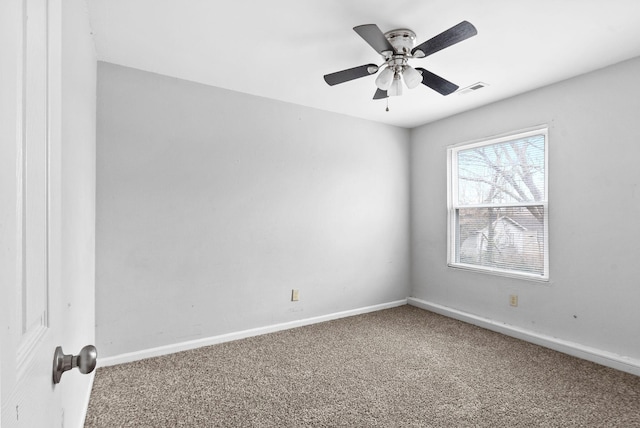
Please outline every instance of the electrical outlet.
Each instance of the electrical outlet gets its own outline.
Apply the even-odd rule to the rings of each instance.
[[[510,306],[515,307],[519,306],[518,305],[518,295],[510,295],[509,298],[509,302]]]
[[[295,289],[293,289],[291,295],[291,301],[299,301],[299,290]]]

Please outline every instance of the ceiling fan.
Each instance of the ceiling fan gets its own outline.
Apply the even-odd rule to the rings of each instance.
[[[381,55],[384,60],[383,65],[368,64],[325,75],[324,80],[331,86],[374,74],[381,70],[375,81],[377,89],[372,99],[382,99],[392,96],[398,96],[402,94],[402,79],[409,89],[413,89],[421,83],[443,95],[449,95],[458,89],[457,85],[423,68],[413,68],[408,63],[409,59],[425,57],[469,38],[477,34],[476,28],[468,21],[463,21],[421,44],[415,46],[416,36],[412,30],[406,29],[397,29],[383,33],[376,24],[368,24],[357,26],[353,28],[369,45]]]

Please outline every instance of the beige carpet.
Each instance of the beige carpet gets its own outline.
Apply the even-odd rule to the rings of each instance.
[[[611,369],[409,306],[396,308],[117,366],[97,369],[85,427],[290,427],[306,426],[391,427],[640,427],[640,377]]]

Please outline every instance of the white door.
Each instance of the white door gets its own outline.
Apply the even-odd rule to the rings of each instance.
[[[62,335],[55,319],[60,312],[60,304],[56,297],[60,291],[60,112],[60,4],[54,0],[2,0],[0,38],[2,45],[0,86],[1,110],[0,184],[1,188],[0,215],[1,274],[0,325],[2,329],[0,351],[0,419],[2,428],[17,427],[60,427],[63,423],[59,395],[52,381],[53,352]]]

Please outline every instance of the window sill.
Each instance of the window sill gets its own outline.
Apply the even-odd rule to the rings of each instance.
[[[507,277],[525,280],[548,284],[549,283],[549,279],[548,275],[543,275],[526,273],[522,273],[494,268],[485,268],[480,266],[461,263],[450,263],[447,264],[449,268],[475,272],[492,275]]]

